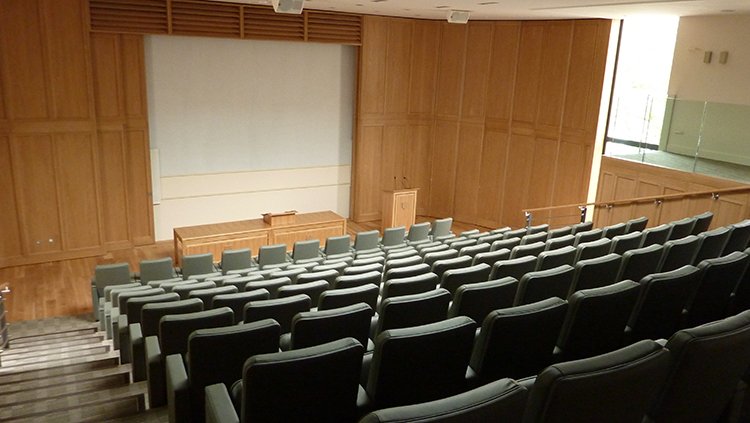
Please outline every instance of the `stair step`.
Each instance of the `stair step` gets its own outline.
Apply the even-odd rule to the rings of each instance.
[[[61,342],[50,343],[46,341],[42,341],[37,345],[31,343],[13,348],[9,348],[2,351],[2,357],[20,354],[24,354],[31,351],[41,351],[51,349],[73,346],[77,345],[94,344],[104,341],[104,334],[94,334]]]
[[[97,345],[92,345],[80,350],[53,352],[48,354],[23,356],[15,357],[9,360],[2,359],[0,362],[3,368],[13,369],[13,367],[63,361],[79,358],[84,356],[101,354],[106,353],[112,350],[111,345],[102,344]]]
[[[78,352],[81,354],[88,354],[88,351],[92,351],[99,350],[103,347],[108,350],[112,350],[113,348],[110,341],[101,341],[103,342],[66,346],[62,346],[55,348],[49,348],[38,350],[34,348],[28,349],[21,353],[9,354],[4,350],[0,355],[0,366],[5,367],[7,363],[15,362],[38,357],[49,357],[66,353]]]
[[[57,421],[98,421],[125,416],[140,412],[145,409],[145,402],[146,382],[139,382],[121,387],[56,398],[41,398],[34,402],[19,404],[0,408],[0,420],[4,421],[26,419]]]
[[[27,347],[29,343],[60,342],[64,342],[70,340],[69,338],[73,338],[96,333],[98,329],[94,326],[89,328],[84,328],[58,332],[36,335],[26,336],[18,338],[13,338],[9,340],[10,348],[17,347],[23,345]]]
[[[71,396],[93,391],[99,391],[128,385],[130,382],[130,377],[129,373],[119,373],[91,379],[71,381],[70,383],[51,386],[42,387],[29,391],[24,391],[11,394],[0,394],[0,407],[11,406],[36,401],[40,398],[50,399]]]
[[[4,384],[0,389],[0,401],[4,395],[16,394],[26,391],[33,391],[48,387],[77,383],[76,382],[109,377],[114,375],[125,378],[126,375],[129,381],[131,369],[130,363],[116,367],[112,367],[96,370],[92,370],[79,373],[54,376],[50,377],[34,379]]]
[[[50,377],[80,373],[110,367],[117,367],[119,364],[119,352],[110,351],[104,354],[85,356],[72,359],[21,366],[17,366],[7,369],[0,366],[0,385],[41,378]]]

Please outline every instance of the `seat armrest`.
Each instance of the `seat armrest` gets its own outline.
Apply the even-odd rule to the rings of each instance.
[[[94,283],[93,278],[92,280],[91,290],[92,302],[92,311],[94,319],[98,321],[99,319],[99,311],[100,297],[97,289]]]
[[[516,381],[517,383],[525,388],[530,391],[534,385],[535,384],[536,376],[530,376],[532,377],[527,377]]]
[[[146,373],[148,390],[150,402],[150,408],[158,407],[166,405],[166,393],[165,368],[157,336],[150,336],[145,338]]]
[[[133,382],[137,382],[146,380],[144,340],[140,323],[136,323],[128,325],[129,338],[130,342],[130,356],[132,364],[132,370]]]
[[[658,344],[663,347],[665,347],[667,343],[667,340],[662,338],[655,341]]]
[[[373,352],[367,352],[363,355],[362,364],[360,378],[360,385],[366,388],[370,369],[373,357]]]
[[[110,340],[114,336],[112,330],[113,326],[113,322],[116,321],[117,317],[120,315],[118,307],[114,307],[111,303],[106,303],[105,306],[104,320],[105,322],[106,338]],[[109,308],[106,306],[109,305]]]
[[[119,315],[116,321],[113,321],[113,343],[114,349],[120,349],[121,363],[126,363],[130,361],[129,356],[129,343],[127,339],[128,331],[128,322],[127,315]]]
[[[166,369],[166,392],[168,408],[169,421],[178,422],[189,421],[191,415],[189,382],[181,354],[173,354],[166,357],[165,367]]]
[[[239,416],[233,405],[226,387],[223,383],[205,386],[205,405],[206,423],[239,423]]]

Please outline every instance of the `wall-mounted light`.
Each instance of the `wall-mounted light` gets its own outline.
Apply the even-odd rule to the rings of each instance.
[[[712,59],[712,51],[705,51],[704,53],[703,62],[707,64],[710,64]]]
[[[721,51],[719,57],[719,63],[722,64],[726,64],[728,60],[728,51]]]

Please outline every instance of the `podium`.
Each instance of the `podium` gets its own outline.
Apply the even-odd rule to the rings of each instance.
[[[408,189],[392,190],[383,191],[382,228],[405,226],[407,231],[415,222],[418,188],[412,188]]]

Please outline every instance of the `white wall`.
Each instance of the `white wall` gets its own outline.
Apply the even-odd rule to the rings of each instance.
[[[331,210],[348,217],[356,66],[356,48],[348,46],[324,44],[166,36],[148,36],[146,40],[146,67],[151,147],[158,150],[159,163],[154,163],[161,178],[153,182],[161,189],[161,202],[154,208],[156,240],[171,239],[173,227],[261,217],[262,212],[296,209],[301,212]]]
[[[681,17],[679,26],[669,87],[669,95],[682,100],[694,100],[746,105],[750,105],[750,16],[721,16]],[[729,58],[726,64],[718,64],[720,51],[729,51]],[[703,63],[704,51],[713,51],[713,58],[710,64]]]

